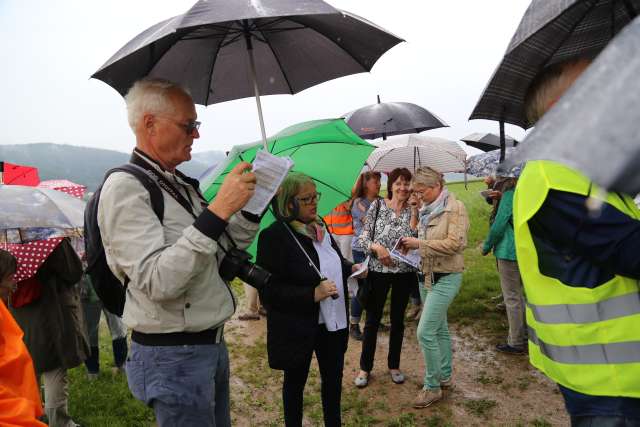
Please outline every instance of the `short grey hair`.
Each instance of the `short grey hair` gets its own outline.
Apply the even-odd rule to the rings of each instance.
[[[589,57],[581,57],[560,62],[547,67],[532,81],[527,91],[524,104],[526,117],[531,124],[535,124],[545,113],[549,103],[560,94],[559,90],[566,87],[570,76],[566,71],[574,66],[580,65],[585,62],[590,63],[593,59]]]
[[[439,185],[444,188],[445,184],[444,175],[441,173],[430,167],[423,167],[418,168],[415,172],[412,179],[412,183],[423,185],[427,187],[435,187]]]
[[[175,109],[169,97],[172,92],[179,91],[190,97],[188,90],[180,85],[165,79],[151,78],[145,78],[135,82],[126,95],[125,100],[127,108],[129,125],[135,133],[140,121],[144,115],[148,113],[157,114],[166,114],[170,115],[175,113]]]

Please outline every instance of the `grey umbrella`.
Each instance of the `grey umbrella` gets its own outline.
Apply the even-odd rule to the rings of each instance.
[[[524,112],[524,99],[527,89],[538,74],[547,66],[570,59],[587,56],[591,57],[596,56],[621,28],[640,12],[640,0],[533,0],[527,10],[509,45],[502,61],[497,68],[474,109],[469,119],[487,119],[510,123],[526,129],[532,126]]]
[[[373,151],[365,163],[371,170],[389,173],[395,168],[404,167],[414,172],[421,166],[429,166],[440,172],[464,172],[465,166],[466,153],[458,143],[443,138],[414,134],[404,134],[390,137],[388,141],[379,145],[377,149]]]
[[[539,122],[522,144],[515,151],[514,155],[505,162],[505,167],[525,160],[542,159],[559,161],[583,172],[604,188],[634,195],[640,192],[640,85],[640,18],[636,18],[610,44],[558,102]]]
[[[483,133],[475,132],[460,139],[468,145],[486,152],[494,150],[501,147],[500,142],[500,136],[493,133]],[[508,135],[505,138],[506,147],[515,147],[518,145],[518,141]]]
[[[77,198],[62,192],[50,189],[16,185],[0,185],[0,230],[13,229],[40,228],[50,228],[71,229],[82,228],[84,224],[84,202]]]
[[[180,83],[189,89],[195,102],[205,105],[253,96],[256,97],[263,140],[266,144],[266,139],[259,95],[282,94],[294,94],[312,86],[338,77],[369,71],[382,54],[402,40],[358,16],[339,10],[320,0],[257,0],[251,1],[201,0],[184,14],[159,23],[145,31],[125,45],[92,76],[105,82],[124,95],[135,81],[146,76],[163,78]]]
[[[467,174],[480,177],[489,176],[494,176],[498,173],[498,176],[507,176],[518,177],[522,168],[522,164],[517,164],[512,167],[506,168],[499,163],[500,154],[500,150],[494,150],[467,157],[465,164]],[[511,156],[515,148],[509,147],[506,151],[508,159]],[[501,168],[497,171],[500,164]]]
[[[422,107],[412,103],[400,102],[389,102],[381,103],[378,95],[378,103],[363,107],[346,114],[343,119],[361,138],[368,139],[385,138],[394,135],[417,133],[435,128],[448,127],[446,123],[434,114]]]

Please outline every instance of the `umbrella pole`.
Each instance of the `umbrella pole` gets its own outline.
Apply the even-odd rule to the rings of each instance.
[[[244,32],[249,63],[249,70],[250,78],[253,84],[254,91],[258,113],[263,145],[266,152],[268,152],[267,141],[262,109],[261,104],[258,84],[256,74],[251,35],[249,30],[247,21],[243,19]]]
[[[506,144],[505,137],[505,124],[503,120],[500,120],[499,124],[500,132],[500,156],[499,163],[502,163],[505,159]]]
[[[465,190],[468,190],[468,178],[467,173],[468,161],[465,157],[464,164],[465,169],[464,172],[464,182]]]

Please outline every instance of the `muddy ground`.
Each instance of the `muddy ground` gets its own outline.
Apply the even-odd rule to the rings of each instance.
[[[527,357],[504,355],[492,349],[501,338],[473,326],[451,326],[454,354],[454,389],[446,395],[444,400],[427,409],[414,409],[411,404],[421,386],[424,370],[423,358],[417,343],[415,322],[407,322],[403,347],[401,367],[408,381],[401,385],[392,384],[386,368],[386,358],[388,346],[388,333],[380,333],[374,369],[369,387],[359,390],[352,383],[357,372],[361,346],[359,342],[350,339],[345,362],[342,405],[344,426],[378,426],[565,426],[569,424],[560,393],[554,384],[530,366]],[[259,321],[244,322],[234,319],[228,325],[225,333],[231,354],[232,417],[234,426],[284,426],[282,418],[281,393],[282,373],[269,369],[266,361],[265,318]],[[315,358],[305,392],[305,426],[323,425],[319,389],[319,378]]]

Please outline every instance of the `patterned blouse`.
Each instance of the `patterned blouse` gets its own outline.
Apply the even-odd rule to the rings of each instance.
[[[411,208],[408,206],[404,208],[398,217],[395,211],[387,206],[384,200],[380,199],[370,205],[364,220],[364,225],[361,233],[357,240],[359,248],[367,254],[371,254],[370,245],[374,242],[380,244],[390,252],[401,237],[416,237],[417,233],[410,228]],[[417,271],[408,264],[396,260],[392,258],[392,264],[389,266],[384,266],[378,259],[371,256],[369,264],[369,269],[376,272],[389,273],[403,273]],[[379,211],[375,229],[375,235],[372,241],[371,235],[373,228],[373,223],[376,213],[376,209],[379,205]]]
[[[357,251],[362,252],[362,250],[358,243],[358,238],[362,231],[364,225],[364,221],[368,210],[372,203],[365,197],[360,197],[355,199],[352,205],[351,214],[352,214],[354,233],[354,237],[352,241],[352,249]],[[379,197],[374,200],[379,200]]]

